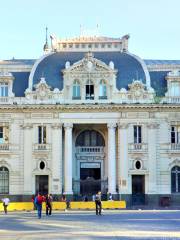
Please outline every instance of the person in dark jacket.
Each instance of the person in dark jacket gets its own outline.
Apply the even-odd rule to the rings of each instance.
[[[101,197],[101,192],[100,191],[96,194],[95,198],[96,210],[96,215],[101,215],[102,208]]]
[[[53,199],[51,194],[48,194],[45,199],[46,203],[46,214],[47,216],[52,214],[52,203]]]

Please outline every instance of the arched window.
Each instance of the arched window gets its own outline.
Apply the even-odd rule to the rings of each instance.
[[[75,80],[73,83],[73,89],[72,98],[75,99],[81,99],[80,92],[80,84],[78,80]]]
[[[106,84],[104,80],[102,80],[100,81],[99,90],[99,99],[107,99],[107,88]]]
[[[174,166],[171,170],[171,189],[172,193],[179,193],[180,191],[180,167],[178,166]]]
[[[5,167],[0,167],[0,194],[8,194],[9,192],[9,170]]]
[[[87,99],[94,100],[94,86],[92,81],[90,80],[89,79],[86,83],[86,99],[89,100]]]
[[[103,137],[99,132],[92,130],[86,130],[81,133],[80,134],[77,138],[76,142],[76,146],[105,146],[104,138]]]

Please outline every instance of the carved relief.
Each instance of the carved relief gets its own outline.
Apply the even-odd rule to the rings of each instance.
[[[128,85],[129,89],[128,92],[126,89],[122,88],[119,95],[123,102],[136,103],[147,103],[154,102],[154,99],[155,93],[153,88],[146,90],[146,86],[140,81],[139,80],[135,80],[130,84]]]
[[[38,103],[42,101],[45,102],[53,103],[53,99],[57,100],[58,99],[61,97],[62,93],[62,92],[58,91],[60,90],[56,88],[52,91],[50,86],[46,83],[45,78],[41,78],[40,82],[36,85],[33,87],[35,87],[35,91],[31,91],[28,87],[25,92],[25,96],[28,101],[29,102],[33,101]]]

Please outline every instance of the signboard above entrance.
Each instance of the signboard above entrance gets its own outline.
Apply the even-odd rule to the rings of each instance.
[[[81,168],[100,168],[100,163],[81,163]]]

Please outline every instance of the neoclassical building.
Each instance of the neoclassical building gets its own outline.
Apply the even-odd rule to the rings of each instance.
[[[76,38],[64,40],[51,37],[51,47],[46,40],[44,47],[44,55],[36,60],[24,59],[0,60],[0,195],[10,195],[11,200],[28,200],[33,193],[40,192],[44,194],[48,192],[57,195],[66,194],[70,196],[91,195],[100,190],[104,195],[108,192],[113,194],[114,199],[125,199],[128,205],[144,204],[157,205],[161,196],[171,196],[171,204],[176,204],[180,199],[180,60],[144,60],[128,51],[128,35],[126,35],[121,38],[111,38],[95,36],[81,36]]]

